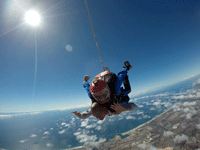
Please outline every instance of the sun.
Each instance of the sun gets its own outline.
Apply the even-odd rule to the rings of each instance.
[[[40,16],[36,11],[32,10],[30,11],[28,11],[25,15],[25,19],[28,24],[35,26],[39,25],[41,19]]]

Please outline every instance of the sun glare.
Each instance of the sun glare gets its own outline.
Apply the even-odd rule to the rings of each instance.
[[[35,26],[39,25],[40,21],[40,16],[36,11],[30,10],[32,11],[28,11],[25,16],[25,19],[28,24]]]

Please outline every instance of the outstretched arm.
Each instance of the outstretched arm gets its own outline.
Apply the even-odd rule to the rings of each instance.
[[[116,114],[119,114],[125,111],[131,111],[137,109],[137,105],[133,104],[135,103],[129,103],[123,102],[121,103],[116,103],[110,106],[110,108],[114,109],[116,112]]]
[[[123,107],[118,103],[116,103],[110,106],[110,109],[111,107],[114,111],[115,109],[116,114],[119,114],[123,112],[123,111],[127,111],[131,108],[127,107]]]
[[[91,116],[92,114],[91,109],[85,111],[81,113],[80,113],[76,111],[73,111],[72,113],[77,116],[77,117],[81,119],[85,119]]]
[[[79,118],[82,118],[82,114],[76,111],[71,112]]]

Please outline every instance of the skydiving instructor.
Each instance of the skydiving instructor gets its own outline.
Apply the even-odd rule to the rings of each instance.
[[[131,91],[131,89],[127,74],[130,69],[132,69],[132,67],[127,60],[124,64],[123,70],[116,75],[115,74],[110,72],[111,71],[105,71],[95,76],[91,84],[92,85],[89,85],[88,80],[90,79],[89,75],[84,76],[83,86],[86,90],[88,94],[88,95],[92,101],[92,104],[90,109],[80,113],[76,111],[73,111],[74,114],[81,119],[84,119],[89,117],[92,115],[97,118],[101,120],[103,120],[107,114],[109,116],[122,113],[124,111],[132,111],[136,109],[137,107],[138,106],[133,103],[129,103],[129,99],[128,95]],[[124,90],[121,86],[123,82],[124,86]]]

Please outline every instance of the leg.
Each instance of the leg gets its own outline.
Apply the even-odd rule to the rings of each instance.
[[[119,95],[120,95],[121,91],[121,86],[124,79],[127,74],[128,69],[126,68],[124,69],[119,73],[118,72],[117,80],[115,86],[116,94]]]
[[[128,79],[128,76],[126,75],[123,81],[124,86],[125,90],[124,88],[122,92],[123,96],[127,96],[131,91],[131,87]]]

